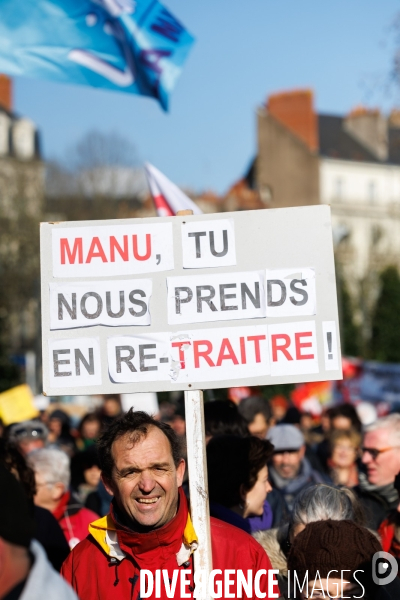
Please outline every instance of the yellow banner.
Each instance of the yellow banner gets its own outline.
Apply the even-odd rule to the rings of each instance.
[[[10,389],[0,394],[0,417],[5,425],[7,426],[13,423],[16,423],[32,419],[38,416],[39,414],[33,403],[33,395],[28,385],[24,384]]]

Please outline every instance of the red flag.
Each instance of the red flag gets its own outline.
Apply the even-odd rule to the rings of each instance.
[[[145,169],[148,182],[158,216],[174,216],[178,211],[188,209],[193,211],[193,214],[203,214],[197,205],[160,171],[149,163],[145,163]]]

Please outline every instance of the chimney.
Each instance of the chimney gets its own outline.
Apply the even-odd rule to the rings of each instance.
[[[289,130],[297,137],[304,142],[311,151],[318,151],[318,127],[317,116],[314,111],[312,90],[304,89],[306,90],[296,90],[274,94],[269,97],[267,103],[267,109],[270,115],[272,116]]]
[[[6,75],[0,73],[0,106],[11,112],[12,110],[12,80]]]
[[[398,109],[392,109],[392,110],[389,117],[389,126],[396,129],[400,128],[400,110]]]
[[[349,134],[367,149],[380,161],[386,161],[388,158],[388,125],[386,117],[383,116],[378,109],[369,109],[362,107],[357,107],[351,111],[344,121],[344,129]]]

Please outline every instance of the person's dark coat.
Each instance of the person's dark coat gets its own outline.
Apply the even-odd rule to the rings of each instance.
[[[379,493],[379,488],[372,490],[363,489],[360,484],[352,489],[360,501],[364,509],[366,521],[366,527],[377,531],[384,520],[388,518],[392,511],[395,510],[398,504],[398,497],[392,499]]]
[[[48,559],[56,571],[60,571],[62,565],[69,554],[70,550],[68,543],[60,526],[56,519],[51,512],[41,507],[35,505],[33,508],[33,516],[36,527],[35,539],[40,542],[44,549]]]

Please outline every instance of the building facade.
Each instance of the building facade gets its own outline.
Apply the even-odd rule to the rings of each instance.
[[[22,356],[29,350],[37,350],[40,333],[40,317],[39,300],[40,296],[39,237],[39,225],[43,215],[44,191],[44,166],[41,159],[38,132],[34,123],[29,119],[15,114],[12,105],[12,81],[4,75],[0,75],[0,265],[2,277],[2,290],[0,294],[0,333],[4,347],[11,353]]]
[[[361,322],[374,304],[378,290],[376,284],[379,273],[385,266],[396,265],[400,270],[400,122],[399,113],[395,111],[387,118],[376,110],[356,109],[346,116],[318,115],[314,109],[312,92],[308,89],[273,95],[258,111],[258,147],[252,184],[270,208],[316,204],[327,204],[331,206],[335,253],[350,292],[360,308],[357,316]]]

